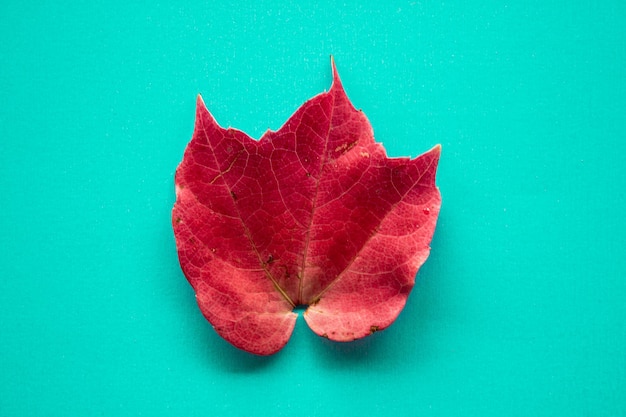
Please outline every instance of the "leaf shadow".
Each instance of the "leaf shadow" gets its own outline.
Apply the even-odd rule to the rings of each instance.
[[[352,342],[334,342],[317,336],[310,332],[310,340],[321,366],[334,369],[364,369],[386,371],[403,367],[410,363],[413,367],[418,366],[430,353],[427,339],[422,337],[423,333],[421,330],[426,323],[417,306],[402,313],[393,325],[383,331]]]
[[[335,368],[353,367],[363,364],[368,365],[370,361],[375,360],[380,351],[380,335],[374,335],[361,339],[350,342],[335,342],[322,338],[317,337],[311,332],[312,338],[317,339],[310,341],[315,347],[316,354],[329,366]]]
[[[278,355],[264,356],[260,356],[249,353],[236,348],[217,335],[208,325],[207,328],[211,333],[208,338],[207,349],[205,349],[205,355],[209,358],[215,358],[214,365],[224,372],[233,373],[253,373],[265,370],[278,360]]]
[[[213,371],[217,370],[228,373],[253,373],[261,371],[270,366],[277,360],[277,355],[265,356],[256,355],[246,352],[235,347],[218,335],[211,325],[203,316],[196,303],[191,300],[187,300],[185,308],[187,317],[193,321],[188,325],[192,335],[190,342],[193,346],[188,347],[191,351],[191,355],[197,360],[201,361],[209,368]]]

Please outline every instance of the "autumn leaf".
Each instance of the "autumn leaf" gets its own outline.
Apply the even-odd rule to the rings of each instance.
[[[237,129],[220,127],[198,96],[195,129],[175,177],[177,199],[173,211],[173,225],[181,268],[194,289],[200,310],[221,336],[238,348],[260,355],[274,354],[287,343],[296,322],[295,306],[308,306],[303,317],[316,334],[337,341],[351,341],[384,329],[394,321],[404,306],[414,283],[416,273],[428,256],[441,201],[435,178],[440,151],[439,145],[417,158],[389,158],[381,144],[374,141],[372,128],[364,114],[354,108],[345,93],[333,62],[333,82],[329,91],[318,95],[303,104],[278,131],[268,131],[257,141]]]

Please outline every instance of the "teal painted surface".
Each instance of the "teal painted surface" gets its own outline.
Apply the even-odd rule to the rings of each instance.
[[[35,5],[4,2],[0,7],[0,189],[0,416],[165,415],[212,416],[450,415],[626,416],[626,222],[624,218],[626,179],[626,8],[623,2],[491,2],[441,3],[401,2],[388,6],[321,1],[318,6],[269,4],[254,7],[185,3]],[[261,359],[236,350],[219,338],[202,317],[178,265],[169,217],[174,198],[173,174],[193,129],[195,95],[200,93],[221,124],[235,126],[257,137],[267,128],[277,129],[301,103],[331,85],[329,54],[334,55],[348,95],[366,113],[391,156],[416,155],[439,143],[444,146],[438,179],[444,202],[430,257],[400,318],[390,329],[353,344],[334,344],[313,335],[300,318],[290,344],[276,356]]]

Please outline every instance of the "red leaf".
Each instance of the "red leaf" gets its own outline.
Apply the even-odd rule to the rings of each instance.
[[[333,63],[333,83],[329,92],[320,94],[303,104],[277,132],[267,131],[258,142],[239,130],[221,128],[198,96],[195,131],[176,173],[176,201],[173,212],[173,224],[181,267],[194,290],[201,311],[220,335],[238,348],[260,355],[274,354],[287,343],[296,322],[295,306],[306,305],[305,320],[315,333],[336,341],[349,341],[367,336],[390,325],[401,311],[413,286],[417,271],[427,257],[441,202],[434,180],[440,152],[439,145],[417,158],[388,158],[382,145],[374,141],[372,129],[364,114],[354,108],[346,96]]]

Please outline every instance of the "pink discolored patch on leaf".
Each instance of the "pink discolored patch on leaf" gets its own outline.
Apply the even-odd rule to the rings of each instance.
[[[388,327],[400,313],[414,284],[415,275],[428,256],[441,202],[435,179],[440,150],[439,145],[417,158],[388,158],[382,145],[374,141],[372,129],[365,115],[355,109],[346,96],[333,62],[333,83],[329,91],[318,95],[302,105],[277,132],[267,131],[258,142],[239,130],[221,128],[198,96],[195,131],[176,173],[176,201],[173,211],[173,224],[181,267],[194,290],[201,311],[221,336],[238,348],[260,355],[274,354],[287,343],[296,322],[295,305],[309,305],[303,317],[315,333],[336,341],[352,341]]]

